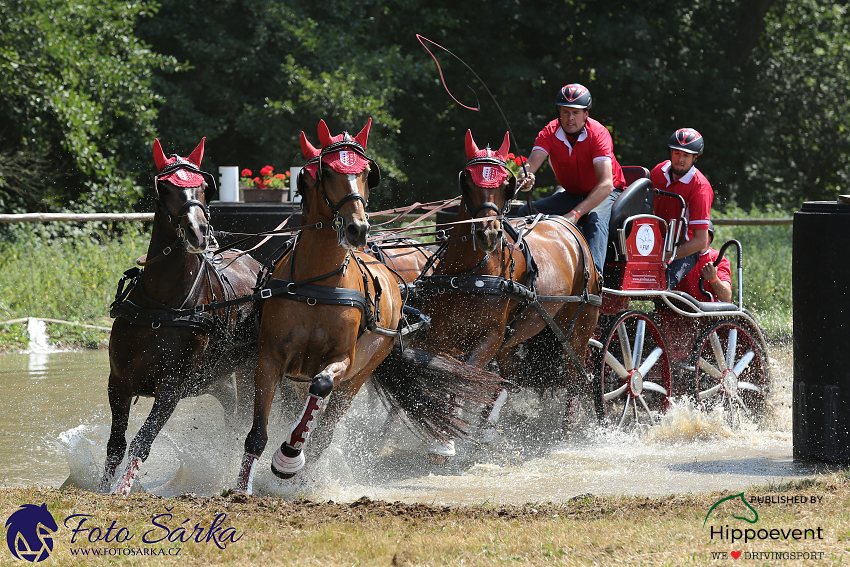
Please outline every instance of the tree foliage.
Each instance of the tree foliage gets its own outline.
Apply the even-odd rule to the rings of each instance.
[[[155,103],[162,100],[149,88],[154,69],[168,66],[169,58],[152,53],[134,34],[136,21],[155,12],[150,5],[106,0],[94,3],[83,0],[0,0],[0,177],[0,205],[5,209],[73,208],[108,210],[125,208],[137,199],[141,192],[137,179],[142,143],[153,131]]]
[[[0,0],[0,115],[8,126],[0,125],[0,192],[45,195],[57,205],[79,197],[113,206],[132,202],[136,184],[148,185],[153,168],[149,153],[153,135],[159,136],[168,152],[186,153],[207,136],[206,170],[222,165],[258,168],[270,163],[280,170],[303,162],[297,138],[303,129],[315,144],[318,119],[326,119],[332,132],[358,131],[370,116],[374,122],[368,150],[381,164],[385,181],[373,196],[379,206],[448,197],[457,194],[457,172],[464,163],[463,136],[471,128],[479,144],[499,144],[506,129],[498,108],[464,65],[436,48],[448,87],[457,98],[481,111],[465,111],[447,95],[432,59],[415,38],[416,32],[445,46],[475,70],[495,96],[516,138],[515,153],[528,155],[538,130],[555,115],[554,98],[559,86],[580,81],[594,93],[592,115],[612,130],[619,161],[651,167],[667,157],[666,139],[680,126],[695,127],[706,137],[706,152],[698,165],[715,187],[716,205],[793,207],[805,199],[832,198],[850,179],[850,148],[847,74],[850,52],[847,3],[827,0],[696,0],[692,2],[617,0],[605,3],[576,0],[477,0],[469,2],[434,0],[365,0],[361,2],[290,0],[165,0],[130,4],[106,3],[90,9],[77,0],[62,4],[52,0]],[[33,169],[51,183],[33,188]],[[543,173],[540,184],[555,183]]]

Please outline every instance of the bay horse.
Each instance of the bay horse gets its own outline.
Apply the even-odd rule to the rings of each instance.
[[[257,334],[253,301],[242,301],[253,293],[261,267],[253,258],[233,250],[217,255],[207,251],[210,245],[214,245],[205,192],[216,185],[211,175],[200,170],[205,138],[187,158],[174,155],[167,159],[158,140],[153,143],[153,156],[159,172],[155,179],[156,210],[147,254],[136,262],[144,267],[125,271],[109,313],[115,317],[109,343],[110,370],[108,392],[112,420],[105,465],[100,487],[103,492],[108,489],[128,446],[125,437],[132,399],[139,396],[154,397],[155,401],[149,415],[130,445],[126,466],[113,486],[114,493],[129,495],[141,465],[148,457],[154,440],[172,414],[180,398],[208,393],[216,393],[227,413],[233,411],[233,404],[223,393],[228,379],[233,375],[248,377],[255,366]]]
[[[302,196],[302,231],[297,234],[293,247],[277,264],[263,290],[265,294],[259,336],[259,354],[254,377],[255,396],[253,425],[245,440],[245,451],[235,487],[236,491],[250,494],[257,461],[262,454],[268,439],[267,426],[273,396],[282,378],[310,385],[304,408],[290,434],[273,455],[271,467],[273,473],[282,478],[291,478],[305,465],[303,450],[320,413],[324,410],[323,430],[329,432],[313,446],[319,451],[329,444],[334,423],[340,419],[367,378],[392,348],[402,315],[402,298],[396,278],[380,261],[356,249],[365,247],[370,226],[365,210],[370,190],[381,180],[378,165],[365,154],[371,122],[370,118],[365,127],[353,139],[348,132],[333,137],[323,119],[317,130],[322,149],[315,148],[301,131],[301,148],[308,161],[297,183]],[[315,182],[308,190],[305,176],[312,176]]]
[[[377,163],[365,153],[372,119],[354,138],[347,132],[333,137],[323,119],[318,125],[319,149],[312,145],[302,131],[300,141],[307,163],[296,180],[303,207],[301,230],[295,237],[293,247],[275,266],[270,279],[262,284],[263,303],[258,345],[259,353],[254,380],[255,397],[253,425],[245,440],[245,449],[234,491],[251,494],[256,465],[267,444],[269,411],[275,391],[283,378],[309,387],[304,407],[287,437],[271,458],[271,473],[285,480],[292,477],[306,465],[305,449],[309,449],[312,461],[331,443],[335,424],[345,414],[361,387],[399,342],[406,316],[400,285],[402,279],[371,254],[363,252],[370,228],[365,208],[371,191],[381,180]],[[403,411],[425,407],[429,395],[442,401],[433,405],[435,415],[428,418],[443,428],[450,427],[452,410],[448,389],[425,393],[413,386],[413,393],[398,404]],[[437,371],[446,373],[455,384],[481,379],[453,360],[435,360],[424,361],[422,372],[430,376]],[[412,420],[419,419],[420,412],[413,412]]]
[[[510,145],[508,132],[499,150],[479,149],[469,130],[464,138],[467,162],[458,177],[462,198],[452,235],[437,253],[440,259],[432,275],[424,275],[415,282],[420,308],[432,321],[426,337],[416,337],[410,346],[430,353],[455,357],[481,370],[494,360],[502,378],[517,384],[536,387],[563,387],[574,396],[584,391],[590,378],[583,366],[587,345],[596,326],[601,298],[601,279],[593,266],[587,243],[578,229],[561,217],[538,217],[509,221],[505,216],[516,190],[516,180],[505,167]],[[507,389],[499,388],[482,413],[486,433],[493,435],[499,410],[507,398]],[[454,442],[435,442],[429,450],[436,463],[455,454]]]

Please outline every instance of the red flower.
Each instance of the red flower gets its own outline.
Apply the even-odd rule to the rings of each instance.
[[[276,174],[275,173],[274,178],[284,180],[286,179],[286,175],[282,174]]]
[[[516,156],[512,153],[508,153],[507,155],[507,159],[511,160],[515,159]]]
[[[244,177],[251,177],[253,174],[251,170],[246,168],[241,171],[241,176]]]
[[[288,170],[286,171],[285,171],[284,175],[287,177],[291,176],[290,175],[290,171]]]
[[[263,176],[270,176],[274,170],[273,166],[268,165],[266,166],[260,170],[260,174]]]
[[[523,164],[528,162],[527,158],[523,156],[519,156],[514,160],[517,165],[522,166]]]

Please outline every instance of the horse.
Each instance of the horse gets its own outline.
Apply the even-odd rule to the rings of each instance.
[[[420,309],[431,319],[427,336],[413,338],[410,348],[464,360],[466,364],[483,369],[494,360],[502,378],[515,384],[540,388],[561,386],[574,396],[585,391],[590,379],[583,364],[588,342],[596,326],[601,302],[601,278],[593,266],[587,243],[578,229],[561,217],[535,217],[511,221],[505,217],[516,191],[516,180],[505,167],[510,144],[508,132],[498,151],[479,149],[468,130],[464,141],[468,162],[458,175],[462,198],[452,235],[437,252],[440,259],[432,274],[420,277],[415,283]],[[482,413],[486,436],[493,436],[500,409],[507,398],[507,388],[498,388]],[[433,443],[429,450],[435,463],[455,455],[454,443],[450,440]],[[536,369],[524,362],[535,358]]]
[[[127,444],[125,437],[132,399],[139,396],[154,397],[155,401],[149,415],[130,445],[126,466],[113,489],[117,494],[129,495],[141,465],[148,457],[154,440],[172,414],[180,399],[211,392],[221,401],[227,415],[234,411],[233,394],[227,395],[227,382],[235,373],[246,382],[255,365],[257,336],[254,305],[250,299],[262,266],[249,256],[234,250],[216,254],[207,251],[214,245],[205,192],[216,185],[211,175],[200,170],[204,149],[205,137],[187,158],[174,155],[167,159],[158,140],[153,143],[153,155],[159,174],[154,178],[156,209],[148,252],[136,262],[141,265],[124,273],[110,311],[115,318],[109,342],[110,371],[108,389],[112,420],[105,464],[100,489],[106,491],[124,457]]]
[[[372,255],[363,252],[370,228],[365,209],[371,191],[380,181],[380,168],[365,152],[372,118],[354,138],[347,132],[332,137],[324,119],[318,124],[319,149],[312,145],[302,131],[300,141],[307,162],[296,181],[303,205],[301,228],[290,251],[276,264],[269,280],[262,284],[260,294],[264,297],[258,343],[259,353],[254,379],[255,396],[253,425],[245,440],[243,458],[233,491],[252,494],[256,465],[268,442],[268,417],[274,393],[283,378],[309,387],[303,409],[286,439],[271,457],[271,472],[282,480],[294,477],[306,464],[305,450],[309,449],[311,460],[318,457],[331,442],[335,426],[368,378],[397,346],[409,316],[402,303],[401,278]],[[442,401],[429,419],[446,429],[452,422],[451,398],[447,389],[426,393],[413,386],[413,393],[399,404],[403,411],[424,407],[423,397],[434,396]],[[465,385],[465,378],[481,379],[452,360],[422,360],[424,374],[443,371],[455,381]],[[420,417],[418,410],[412,414],[414,421]]]

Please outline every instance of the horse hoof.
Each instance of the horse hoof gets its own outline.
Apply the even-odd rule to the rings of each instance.
[[[130,494],[142,461],[140,457],[131,457],[128,461],[127,469],[122,476],[113,490],[113,494],[118,494],[125,497]]]
[[[298,451],[297,455],[293,456],[287,456],[283,451],[283,446],[274,453],[270,467],[274,475],[282,479],[290,479],[305,466],[305,458],[302,451]]]

